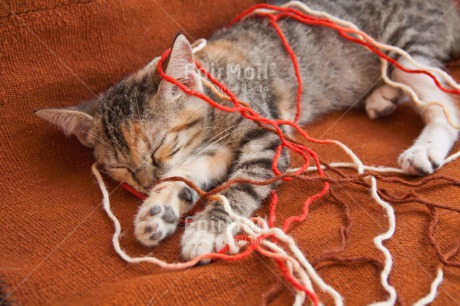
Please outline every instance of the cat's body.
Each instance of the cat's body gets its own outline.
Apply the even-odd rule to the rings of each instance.
[[[127,182],[140,190],[146,191],[152,183],[161,178],[172,176],[183,176],[205,190],[230,178],[243,177],[260,180],[273,177],[272,160],[280,142],[277,136],[262,129],[237,113],[226,113],[213,108],[203,101],[186,95],[173,85],[161,80],[153,63],[116,85],[97,101],[68,109],[49,109],[36,112],[42,117],[61,126],[68,133],[75,134],[83,144],[94,148],[96,159],[100,167],[118,181]],[[398,91],[382,83],[380,79],[380,63],[378,58],[363,47],[347,42],[330,29],[308,26],[285,18],[279,24],[298,58],[303,85],[301,125],[307,123],[324,113],[365,104],[366,111],[372,119],[392,112],[399,97]],[[295,99],[298,86],[292,63],[277,34],[267,21],[259,18],[249,18],[212,36],[205,48],[195,54],[195,59],[235,93],[239,99],[248,103],[264,117],[292,120],[295,115]],[[423,64],[442,68],[442,62],[460,54],[460,17],[453,1],[396,0],[376,1],[365,0],[317,1],[302,1],[314,9],[323,11],[352,22],[377,40],[403,48]],[[135,221],[137,238],[145,245],[155,245],[174,231],[180,217],[187,212],[198,196],[182,183],[164,183],[156,186],[140,209]],[[411,148],[401,155],[400,162],[403,169],[412,173],[427,174],[439,167],[459,134],[447,122],[439,107],[418,107],[427,126]],[[229,218],[219,203],[209,203],[187,228],[183,238],[183,257],[190,258],[219,249],[226,244],[225,231]],[[204,92],[222,105],[230,103],[220,99],[203,84],[193,64],[194,59],[189,42],[182,36],[177,36],[165,71],[187,86]],[[246,217],[251,215],[274,186],[235,185],[223,193],[229,199],[234,211]],[[440,100],[454,116],[458,124],[458,113],[449,96],[436,89],[434,83],[424,76],[405,74],[396,70],[391,73],[393,78],[412,87],[424,101]],[[282,172],[288,168],[288,155],[284,151],[278,165]]]

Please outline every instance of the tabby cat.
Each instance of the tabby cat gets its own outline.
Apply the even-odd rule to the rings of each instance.
[[[197,199],[197,194],[181,182],[162,183],[150,190],[150,186],[159,179],[174,176],[184,177],[205,190],[232,178],[267,179],[273,177],[272,162],[280,138],[237,114],[217,110],[201,100],[183,93],[177,86],[161,80],[154,62],[105,91],[101,98],[72,107],[37,110],[37,115],[59,126],[67,134],[74,134],[83,145],[93,148],[98,168],[119,182],[126,182],[138,190],[149,194],[135,217],[135,235],[143,245],[154,246],[174,232],[180,219]],[[205,48],[193,54],[190,43],[182,34],[175,38],[170,56],[165,66],[166,72],[186,86],[202,92],[224,105],[230,103],[219,98],[204,85],[194,64],[195,59],[262,116],[290,120],[294,118],[297,83],[291,61],[274,29],[262,18],[250,18],[213,34]],[[402,97],[399,91],[383,83],[380,78],[380,62],[376,56],[360,46],[347,42],[329,28],[307,26],[285,18],[279,24],[298,58],[304,86],[300,123],[305,124],[329,111],[363,106],[371,119],[391,114]],[[433,67],[444,68],[443,63],[460,54],[460,14],[452,0],[339,0],[305,0],[308,6],[352,22],[379,41],[402,48],[411,54],[417,62]],[[410,148],[400,155],[399,164],[408,173],[425,175],[439,169],[459,134],[447,121],[439,106],[416,106],[426,126]],[[186,229],[182,241],[182,255],[186,259],[221,249],[226,243],[225,230],[231,220],[219,202],[207,204]],[[426,75],[407,74],[395,68],[391,73],[392,78],[413,88],[423,101],[437,101],[442,102],[458,124],[458,112],[450,96],[440,91]],[[243,184],[232,186],[222,194],[229,199],[233,211],[248,218],[274,186],[257,186]],[[289,166],[289,155],[284,151],[278,165],[282,172]],[[401,65],[411,68],[411,64],[400,58]]]

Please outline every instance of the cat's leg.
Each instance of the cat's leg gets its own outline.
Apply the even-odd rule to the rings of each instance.
[[[150,191],[149,196],[140,207],[135,219],[135,236],[141,243],[147,246],[154,246],[174,232],[182,217],[187,213],[198,198],[198,194],[182,182],[165,182],[157,185]],[[203,154],[184,163],[167,173],[164,177],[170,177],[177,176],[186,178],[200,188],[211,185],[215,181],[222,180],[227,175],[232,156],[228,149],[223,147],[212,150],[212,154]]]
[[[216,201],[207,204],[204,210],[195,216],[194,221],[187,225],[182,241],[182,254],[185,259],[191,259],[200,255],[220,250],[227,244],[226,231],[228,226],[232,221],[220,202]],[[278,136],[259,128],[255,128],[246,132],[239,145],[240,152],[233,166],[229,179],[238,178],[245,178],[262,181],[273,177],[272,164],[276,149],[280,143]],[[261,202],[267,197],[274,186],[273,185],[259,186],[248,184],[235,184],[221,194],[228,199],[233,212],[244,217],[249,217],[258,207]],[[288,166],[288,155],[284,151],[280,159],[278,166],[281,171],[285,171]],[[203,260],[202,264],[210,261],[208,260]]]
[[[378,87],[369,95],[365,101],[365,109],[370,119],[376,119],[393,113],[395,109],[400,97],[400,93],[399,89],[393,87],[385,84]]]
[[[426,125],[422,132],[411,147],[401,154],[399,158],[399,163],[403,170],[409,173],[414,174],[425,175],[431,173],[443,165],[444,160],[458,137],[458,130],[449,123],[440,106],[434,105],[427,106],[423,105],[417,105],[416,108],[421,115]],[[423,102],[431,102],[435,101],[441,103],[450,115],[455,125],[459,124],[458,110],[451,96],[438,89],[432,79],[425,75],[419,74],[410,74],[396,69],[393,76],[396,81],[403,83],[412,88]],[[419,63],[429,66],[439,67],[440,65],[430,65],[430,61],[424,58],[414,58]],[[402,65],[409,68],[416,68],[407,62],[401,62]]]

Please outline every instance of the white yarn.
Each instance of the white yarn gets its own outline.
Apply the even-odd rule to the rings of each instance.
[[[372,197],[381,207],[385,209],[388,217],[389,226],[388,231],[374,238],[374,243],[379,250],[381,250],[385,257],[385,263],[384,268],[381,274],[381,282],[384,289],[388,292],[390,296],[386,301],[382,302],[372,303],[371,305],[375,306],[380,305],[394,305],[396,301],[397,294],[395,289],[388,283],[388,279],[392,268],[392,258],[391,254],[388,249],[383,246],[383,241],[390,239],[393,235],[395,231],[395,214],[393,209],[391,205],[384,201],[380,198],[377,192],[377,183],[375,177],[370,176],[371,186],[371,193]]]
[[[203,38],[201,38],[192,43],[192,52],[195,53],[200,51],[204,49],[207,45],[207,40]]]
[[[431,303],[435,300],[438,288],[441,283],[442,283],[443,279],[443,272],[442,265],[440,265],[437,271],[437,275],[433,282],[432,281],[431,288],[429,294],[418,301],[413,305],[416,306],[423,306],[427,305]]]
[[[381,166],[374,166],[362,165],[363,169],[367,171],[371,171],[381,173],[388,173],[403,174],[410,175],[400,168],[389,167]],[[355,163],[341,162],[333,162],[328,165],[333,168],[349,168],[358,169],[359,165]],[[460,157],[460,151],[447,157],[444,161],[444,165],[445,165],[454,161]],[[314,166],[310,166],[304,171],[309,172],[316,171],[318,167]],[[291,168],[286,172],[297,172],[301,168]],[[321,169],[325,170],[327,167],[321,165]]]
[[[377,192],[377,185],[375,177],[369,176],[368,178],[371,182],[371,196],[381,207],[385,209],[388,217],[389,227],[388,231],[374,238],[374,245],[385,255],[385,261],[384,268],[381,273],[381,283],[384,288],[389,294],[389,299],[385,302],[374,304],[375,305],[394,305],[397,296],[396,291],[388,282],[389,275],[391,271],[393,262],[391,254],[388,249],[383,246],[382,242],[389,239],[393,236],[395,229],[395,216],[393,208],[387,203],[380,198]],[[360,159],[356,156],[352,150],[342,143],[338,141],[333,141],[338,145],[352,158],[359,174],[364,173],[365,166]]]
[[[287,235],[279,228],[271,229],[265,224],[261,227],[256,226],[250,219],[244,218],[237,215],[232,212],[228,200],[219,194],[225,210],[234,221],[229,227],[227,231],[230,249],[239,249],[235,242],[231,233],[231,226],[238,225],[250,238],[257,239],[259,236],[267,234],[275,236],[281,241],[286,243],[294,254],[295,258],[287,255],[285,251],[268,241],[263,241],[262,244],[270,248],[273,252],[278,254],[280,259],[290,262],[291,270],[298,275],[298,280],[314,293],[310,278],[312,278],[321,290],[331,295],[337,305],[341,306],[343,303],[341,296],[331,287],[326,284],[316,273],[316,272],[306,259],[291,237]],[[190,261],[182,263],[168,263],[152,256],[140,257],[134,258],[130,256],[121,248],[120,243],[121,226],[119,221],[113,213],[110,207],[109,195],[102,177],[95,164],[93,164],[92,171],[97,180],[103,196],[103,207],[109,217],[114,222],[115,230],[112,240],[115,252],[124,260],[130,263],[138,263],[145,262],[154,264],[166,269],[183,269],[191,267],[197,264],[203,257],[198,257]],[[297,291],[295,300],[295,304],[301,305],[305,298],[305,292]]]
[[[95,163],[92,167],[92,173],[96,178],[101,191],[103,196],[103,207],[110,219],[113,221],[115,229],[112,240],[114,248],[116,252],[121,258],[127,262],[132,263],[140,263],[145,262],[154,264],[159,266],[165,269],[184,269],[193,266],[199,262],[199,259],[195,259],[186,263],[175,263],[171,264],[161,260],[154,257],[145,257],[133,258],[127,255],[125,251],[121,249],[120,244],[121,226],[119,221],[113,213],[110,207],[109,195],[105,184],[100,173],[97,168]]]
[[[328,285],[322,280],[297,246],[295,242],[292,237],[286,234],[279,228],[268,228],[268,226],[265,230],[258,228],[258,234],[256,238],[262,235],[272,235],[276,236],[280,240],[287,244],[297,259],[301,264],[310,277],[321,290],[329,294],[334,300],[337,305],[343,305],[343,299],[333,288]],[[218,195],[222,203],[224,208],[231,218],[240,224],[249,226],[250,228],[257,227],[254,223],[248,219],[240,216],[236,214],[231,210],[230,205],[227,198],[221,195]]]

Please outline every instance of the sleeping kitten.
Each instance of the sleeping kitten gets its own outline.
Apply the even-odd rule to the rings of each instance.
[[[208,189],[226,180],[239,177],[261,180],[273,177],[272,160],[280,141],[277,136],[262,129],[237,113],[227,113],[215,109],[199,99],[185,94],[175,86],[161,79],[153,63],[109,89],[99,99],[68,108],[38,110],[37,115],[59,126],[67,134],[74,134],[83,145],[93,148],[98,167],[117,181],[124,182],[150,195],[141,206],[135,220],[135,236],[145,246],[154,246],[174,232],[180,219],[197,199],[197,194],[181,182],[166,182],[148,190],[156,180],[172,176],[183,176],[203,189]],[[165,72],[190,88],[201,91],[219,103],[229,105],[227,101],[222,101],[203,84],[194,63],[195,59],[245,102],[266,118],[294,119],[297,83],[291,61],[275,31],[265,19],[249,18],[212,36],[204,49],[194,54],[187,39],[182,35],[176,36]],[[370,118],[389,115],[395,108],[401,93],[380,81],[380,62],[376,56],[362,47],[345,41],[330,29],[308,26],[285,18],[279,24],[298,58],[304,86],[300,124],[306,124],[323,113],[363,105]],[[452,0],[388,0],[384,1],[356,0],[303,1],[313,9],[322,10],[352,22],[379,41],[404,48],[420,63],[443,69],[443,63],[460,52],[460,16]],[[440,167],[458,136],[458,131],[449,125],[440,108],[416,106],[427,126],[413,145],[400,156],[399,163],[407,173],[428,175]],[[226,243],[225,230],[231,220],[219,203],[208,203],[186,229],[182,241],[182,255],[186,259],[221,249]],[[458,124],[458,113],[451,97],[440,91],[427,76],[416,74],[407,74],[394,68],[391,78],[412,87],[423,101],[437,101],[442,102]],[[236,213],[248,218],[274,186],[257,186],[244,184],[232,186],[224,192]],[[281,171],[288,169],[289,157],[284,151],[278,165]],[[401,65],[411,68],[410,64],[401,59]]]

